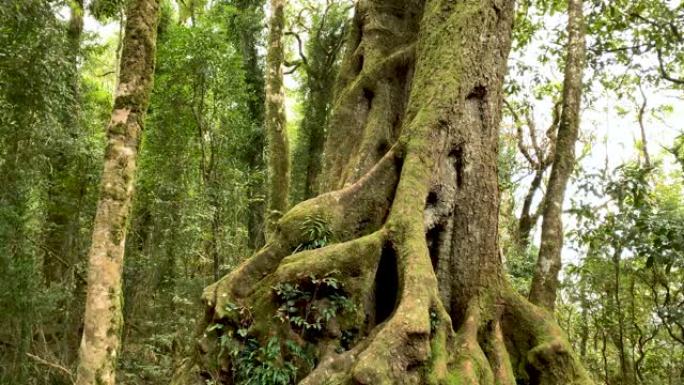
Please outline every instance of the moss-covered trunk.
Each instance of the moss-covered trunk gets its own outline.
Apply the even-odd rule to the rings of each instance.
[[[122,325],[122,272],[126,230],[133,192],[138,150],[153,80],[157,21],[159,10],[159,0],[135,0],[128,3],[125,33],[123,43],[119,77],[112,114],[107,130],[107,144],[99,198],[89,254],[88,283],[84,321],[76,383],[78,385],[113,385],[115,381],[115,371]]]
[[[541,242],[537,263],[530,291],[530,299],[533,303],[550,309],[554,308],[558,284],[558,276],[561,266],[561,253],[563,242],[562,210],[566,187],[575,166],[575,146],[578,138],[582,89],[582,78],[585,61],[585,27],[583,13],[583,0],[568,0],[568,38],[560,120],[559,122],[554,159],[544,201]]]
[[[82,182],[79,178],[72,175],[73,161],[69,157],[67,152],[74,150],[61,142],[57,149],[48,179],[48,196],[52,198],[47,204],[45,242],[46,255],[44,259],[44,274],[47,286],[61,282],[76,262],[74,258],[74,235],[70,228],[73,227],[72,222],[76,220],[78,197]],[[70,51],[68,61],[72,71],[73,77],[68,95],[70,99],[69,112],[64,115],[64,122],[69,134],[73,137],[79,137],[79,120],[80,110],[78,63],[83,25],[83,0],[69,3],[70,15],[67,34]]]
[[[513,2],[500,0],[466,1],[432,0],[424,1],[366,0],[358,2],[330,122],[323,184],[328,192],[292,207],[277,224],[270,243],[228,275],[205,290],[206,315],[195,354],[175,380],[180,385],[204,378],[224,384],[497,384],[587,384],[591,383],[551,315],[513,292],[505,280],[498,250],[497,227],[498,208],[497,151],[503,80],[510,45]]]
[[[268,168],[268,183],[267,190],[268,194],[267,219],[267,234],[272,233],[276,221],[283,215],[288,205],[289,183],[290,178],[289,161],[289,149],[285,113],[285,100],[283,78],[283,69],[284,53],[283,36],[285,20],[284,12],[285,0],[270,0],[269,32],[267,50],[266,92],[265,124],[267,136]]]
[[[265,244],[264,233],[264,217],[266,209],[264,194],[265,185],[263,176],[265,167],[264,151],[265,145],[264,125],[265,103],[265,83],[263,67],[258,50],[261,42],[260,37],[262,29],[261,24],[264,0],[237,0],[230,3],[234,5],[238,12],[231,21],[231,28],[238,32],[233,43],[237,51],[242,52],[242,65],[245,76],[245,83],[251,96],[247,102],[252,128],[248,150],[244,153],[246,163],[249,165],[251,178],[248,185],[248,205],[249,213],[247,218],[248,244],[250,248],[257,249]]]

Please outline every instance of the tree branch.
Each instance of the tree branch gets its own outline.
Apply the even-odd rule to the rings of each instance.
[[[670,75],[667,71],[665,67],[664,60],[662,56],[662,52],[660,48],[657,48],[656,51],[657,51],[657,55],[659,67],[659,71],[662,77],[666,80],[678,85],[684,85],[684,79],[680,78],[676,78]]]
[[[69,379],[72,384],[76,382],[74,382],[74,377],[72,372],[66,368],[58,364],[50,362],[40,357],[30,353],[26,352],[26,355],[36,361],[42,364],[58,370],[66,375]]]
[[[301,62],[305,65],[303,66],[308,67],[308,61],[306,55],[304,54],[303,43],[301,37],[296,33],[292,31],[285,32],[286,37],[287,36],[292,36],[297,40],[298,52],[301,59]]]

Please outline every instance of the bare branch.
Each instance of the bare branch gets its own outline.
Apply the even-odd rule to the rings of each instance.
[[[304,66],[308,68],[308,61],[306,55],[304,54],[303,43],[301,37],[296,33],[292,31],[285,32],[286,37],[287,36],[292,36],[297,40],[298,50],[299,55]]]
[[[26,352],[26,355],[36,361],[42,364],[58,370],[63,373],[68,377],[72,384],[76,382],[74,382],[74,377],[72,372],[66,368],[58,364],[50,362],[40,357],[30,353]]]
[[[523,130],[522,128],[523,124],[521,119],[511,104],[504,98],[504,104],[511,114],[513,118],[516,127],[517,137],[517,144],[520,151],[533,168],[538,169],[538,162],[532,157],[527,148],[524,144],[523,135]]]
[[[675,84],[682,85],[684,85],[684,79],[680,78],[676,78],[670,75],[667,71],[665,67],[664,60],[662,56],[662,52],[660,48],[657,48],[657,54],[659,67],[659,71],[661,75],[664,79],[669,81]]]

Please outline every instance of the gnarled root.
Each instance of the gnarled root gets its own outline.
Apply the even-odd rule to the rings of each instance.
[[[516,294],[503,283],[498,287],[483,288],[470,302],[456,326],[440,301],[435,278],[423,243],[417,243],[418,250],[411,250],[410,238],[405,233],[388,231],[384,228],[365,236],[319,249],[300,252],[282,259],[276,269],[261,280],[242,298],[220,289],[208,313],[207,325],[220,324],[224,329],[205,333],[200,350],[203,356],[220,359],[212,376],[224,383],[231,383],[231,360],[217,344],[229,330],[236,331],[244,320],[236,319],[235,308],[249,309],[249,320],[244,333],[264,344],[273,335],[302,346],[312,346],[318,362],[310,372],[304,370],[298,373],[297,381],[302,385],[333,384],[467,384],[490,385],[541,384],[591,384],[589,378],[549,313]],[[287,322],[279,322],[273,319],[281,304],[273,291],[278,284],[304,282],[311,277],[329,276],[339,271],[340,285],[356,306],[351,314],[338,314],[324,325],[320,333],[308,335]],[[342,343],[343,333],[352,330],[357,333],[351,342]],[[230,337],[240,339],[231,332]]]

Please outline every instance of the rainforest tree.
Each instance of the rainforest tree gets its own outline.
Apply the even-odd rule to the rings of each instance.
[[[683,140],[681,121],[683,3],[663,0],[565,1],[342,0],[0,0],[0,369],[0,385],[62,385],[94,381],[90,373],[120,385],[174,385],[413,384],[680,384],[684,378],[684,289]],[[274,136],[289,137],[293,152],[270,158]],[[126,15],[141,4],[156,5],[144,18]],[[134,79],[143,80],[139,92],[126,96]],[[265,207],[277,192],[279,209]],[[272,213],[267,239],[264,217]],[[128,112],[130,120],[111,125]]]
[[[561,268],[561,251],[563,244],[562,210],[566,187],[575,165],[575,146],[579,136],[579,132],[582,91],[582,78],[585,61],[585,30],[582,0],[568,0],[568,39],[560,117],[558,123],[558,130],[554,137],[554,157],[543,205],[541,243],[535,272],[530,291],[530,300],[538,305],[553,309],[558,287],[558,274]]]
[[[270,4],[271,8],[271,15],[269,19],[269,30],[267,50],[265,127],[267,133],[268,171],[268,181],[267,230],[269,234],[273,232],[275,223],[287,209],[288,205],[290,176],[289,157],[289,144],[286,126],[284,86],[283,81],[284,46],[283,37],[285,25],[285,2],[281,0],[272,0]]]
[[[303,384],[495,383],[589,384],[589,378],[550,314],[532,304],[512,291],[504,276],[498,245],[497,143],[502,101],[502,86],[511,39],[513,3],[492,1],[469,2],[415,1],[398,3],[380,0],[358,3],[338,81],[338,93],[331,116],[323,179],[323,194],[295,206],[279,220],[269,243],[234,271],[205,290],[206,319],[197,354],[199,376],[221,383],[245,383],[245,365],[264,366],[269,362],[245,362],[245,355],[260,349],[281,354],[288,360],[313,361],[317,366],[297,365],[295,371],[281,370],[282,383],[295,380]]]
[[[88,261],[88,281],[83,334],[80,350],[76,384],[115,384],[115,373],[122,326],[122,273],[127,224],[131,206],[138,150],[153,81],[159,0],[137,0],[128,4],[126,10],[126,28],[123,42],[119,77],[114,105],[107,131],[108,140],[98,203]]]

